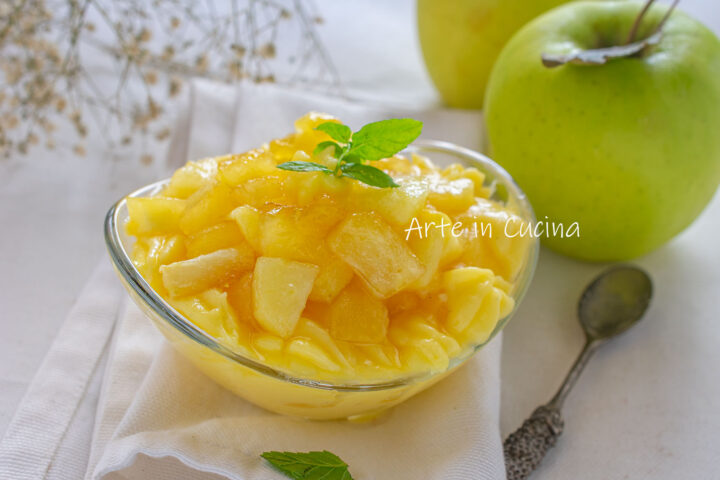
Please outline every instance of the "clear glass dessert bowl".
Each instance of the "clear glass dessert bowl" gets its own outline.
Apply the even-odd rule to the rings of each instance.
[[[178,351],[218,384],[251,402],[273,412],[313,419],[363,418],[392,407],[434,384],[459,367],[502,330],[517,309],[534,273],[538,252],[538,240],[533,237],[509,293],[514,301],[513,310],[498,322],[487,340],[467,347],[451,359],[446,369],[410,374],[374,382],[363,379],[359,382],[345,381],[339,383],[311,378],[273,367],[239,352],[206,332],[182,315],[148,284],[133,263],[131,254],[134,238],[126,233],[124,226],[128,218],[127,197],[149,197],[156,194],[167,184],[167,180],[149,185],[135,191],[113,205],[106,216],[104,228],[106,245],[114,267],[125,288],[136,303],[172,345]],[[457,162],[466,167],[475,167],[485,174],[485,183],[493,188],[491,199],[499,202],[530,224],[535,224],[534,213],[526,197],[507,172],[489,158],[476,152],[446,142],[426,141],[417,143],[402,151],[403,155],[419,154],[442,166]]]

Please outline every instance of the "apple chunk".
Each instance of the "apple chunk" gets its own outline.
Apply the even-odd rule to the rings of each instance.
[[[252,284],[253,306],[255,318],[264,329],[283,338],[289,337],[293,332],[299,320],[313,286],[319,268],[315,265],[293,261],[281,258],[267,257],[259,257],[256,263],[253,275]]]
[[[164,285],[172,297],[178,297],[198,293],[227,282],[239,274],[252,268],[254,257],[253,251],[247,249],[227,248],[193,258],[161,266],[160,271]]]
[[[328,240],[331,250],[342,259],[364,280],[377,296],[386,298],[402,290],[423,275],[425,269],[400,235],[377,215],[372,213],[358,213],[347,218],[332,232]]]
[[[361,282],[354,281],[338,295],[329,308],[330,332],[334,339],[360,343],[380,343],[385,338],[389,321],[387,309],[383,302],[367,291]]]

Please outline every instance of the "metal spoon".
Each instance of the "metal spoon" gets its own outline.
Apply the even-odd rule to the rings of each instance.
[[[628,330],[642,317],[648,306],[652,295],[652,283],[647,273],[637,267],[621,265],[610,268],[598,276],[583,292],[578,305],[578,317],[586,336],[586,342],[584,347],[555,396],[547,403],[537,408],[518,430],[508,436],[504,443],[504,453],[508,480],[525,480],[541,462],[548,450],[555,444],[563,429],[564,424],[560,412],[563,402],[595,350],[606,341]]]

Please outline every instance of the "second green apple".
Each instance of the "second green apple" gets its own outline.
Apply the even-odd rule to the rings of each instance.
[[[417,7],[419,35],[426,66],[433,81],[447,105],[458,108],[482,108],[487,80],[494,63],[503,46],[520,27],[540,14],[570,0],[418,0]]]

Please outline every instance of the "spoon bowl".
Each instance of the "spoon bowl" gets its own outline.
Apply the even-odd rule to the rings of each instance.
[[[625,265],[621,265],[606,270],[591,283],[582,294],[578,304],[578,316],[581,324],[589,340],[597,340],[611,338],[624,332],[634,325],[643,315],[649,305],[652,294],[652,283],[647,273],[636,267]]]

